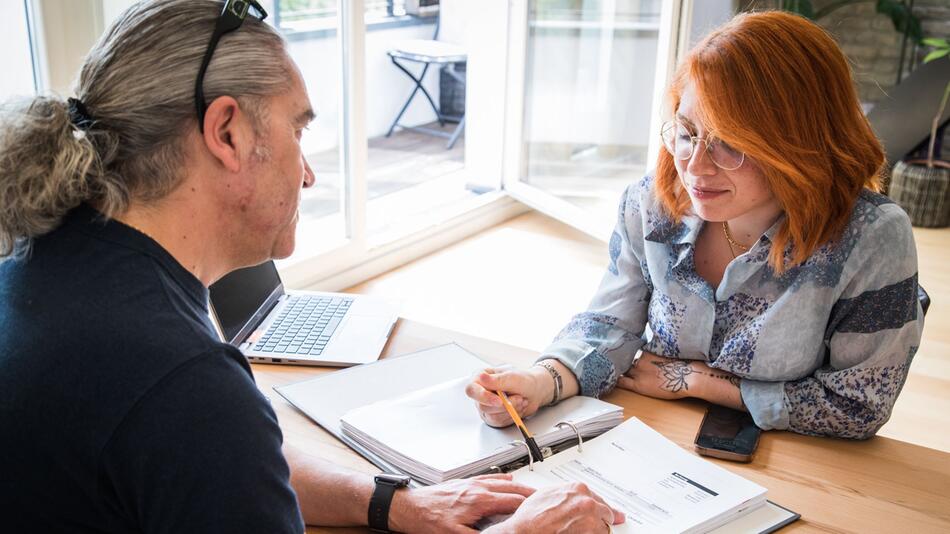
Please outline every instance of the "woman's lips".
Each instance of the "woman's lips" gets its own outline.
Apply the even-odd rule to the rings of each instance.
[[[690,188],[691,196],[700,200],[709,200],[717,198],[727,193],[729,191],[718,189],[692,186]]]

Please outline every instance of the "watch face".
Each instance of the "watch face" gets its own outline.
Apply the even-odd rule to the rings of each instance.
[[[377,474],[374,480],[378,483],[388,483],[400,487],[408,485],[411,480],[411,477],[404,475],[385,473]]]

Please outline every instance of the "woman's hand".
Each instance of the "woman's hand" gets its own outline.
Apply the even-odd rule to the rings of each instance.
[[[714,369],[699,361],[666,358],[647,352],[642,352],[641,356],[618,382],[618,387],[652,397],[664,399],[676,399],[688,397],[702,398],[719,404],[728,405],[736,404],[734,397],[738,395],[739,378],[727,372]],[[724,393],[732,393],[729,399],[719,398]]]
[[[525,370],[497,369],[487,369],[477,374],[466,388],[466,394],[477,402],[477,408],[483,420],[491,426],[500,427],[512,424],[512,420],[495,391],[504,391],[515,409],[522,418],[532,415],[542,406],[548,404],[554,397],[554,380],[546,369],[536,366]]]

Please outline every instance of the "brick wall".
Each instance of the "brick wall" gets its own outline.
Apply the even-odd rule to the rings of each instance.
[[[873,103],[884,97],[888,89],[896,85],[903,36],[895,30],[889,17],[875,12],[873,2],[842,8],[818,21],[834,35],[851,61],[861,100]],[[950,38],[950,0],[914,0],[914,12],[921,21],[924,37]],[[902,76],[906,77],[923,58],[930,49],[925,47],[915,47],[908,38],[905,53],[905,58]],[[940,102],[921,102],[922,106],[931,106],[935,115]],[[950,147],[950,132],[946,132],[943,141],[943,147]],[[950,155],[945,149],[941,155],[943,159],[949,159]],[[815,2],[816,7],[828,2]]]
[[[895,30],[890,18],[875,11],[874,2],[864,2],[841,8],[817,21],[834,36],[851,62],[860,97],[863,102],[874,103],[884,97],[897,81],[903,36]],[[950,38],[950,0],[914,0],[914,12],[921,21],[924,37]],[[904,59],[903,77],[908,75],[930,49],[914,47],[908,38]],[[776,0],[754,0],[744,4],[750,8],[760,9],[775,8],[780,2]],[[817,11],[835,0],[813,0],[813,5]],[[944,147],[950,147],[950,131],[944,139]],[[932,106],[935,114],[939,102],[920,104]],[[944,150],[943,159],[950,159],[950,155]]]
[[[817,22],[834,35],[851,61],[862,102],[877,102],[897,81],[903,36],[895,30],[889,17],[876,13],[873,1],[841,8]],[[950,0],[915,0],[913,10],[921,21],[925,36],[950,38]],[[903,75],[907,75],[926,53],[925,49],[918,49],[908,40],[906,48]],[[830,2],[818,1],[813,4],[818,8]]]

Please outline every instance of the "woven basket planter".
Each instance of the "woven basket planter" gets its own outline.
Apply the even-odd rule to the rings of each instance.
[[[939,166],[929,167],[924,164],[909,164],[901,160],[893,166],[888,195],[907,212],[914,226],[927,227],[944,227],[950,225],[950,168]]]

